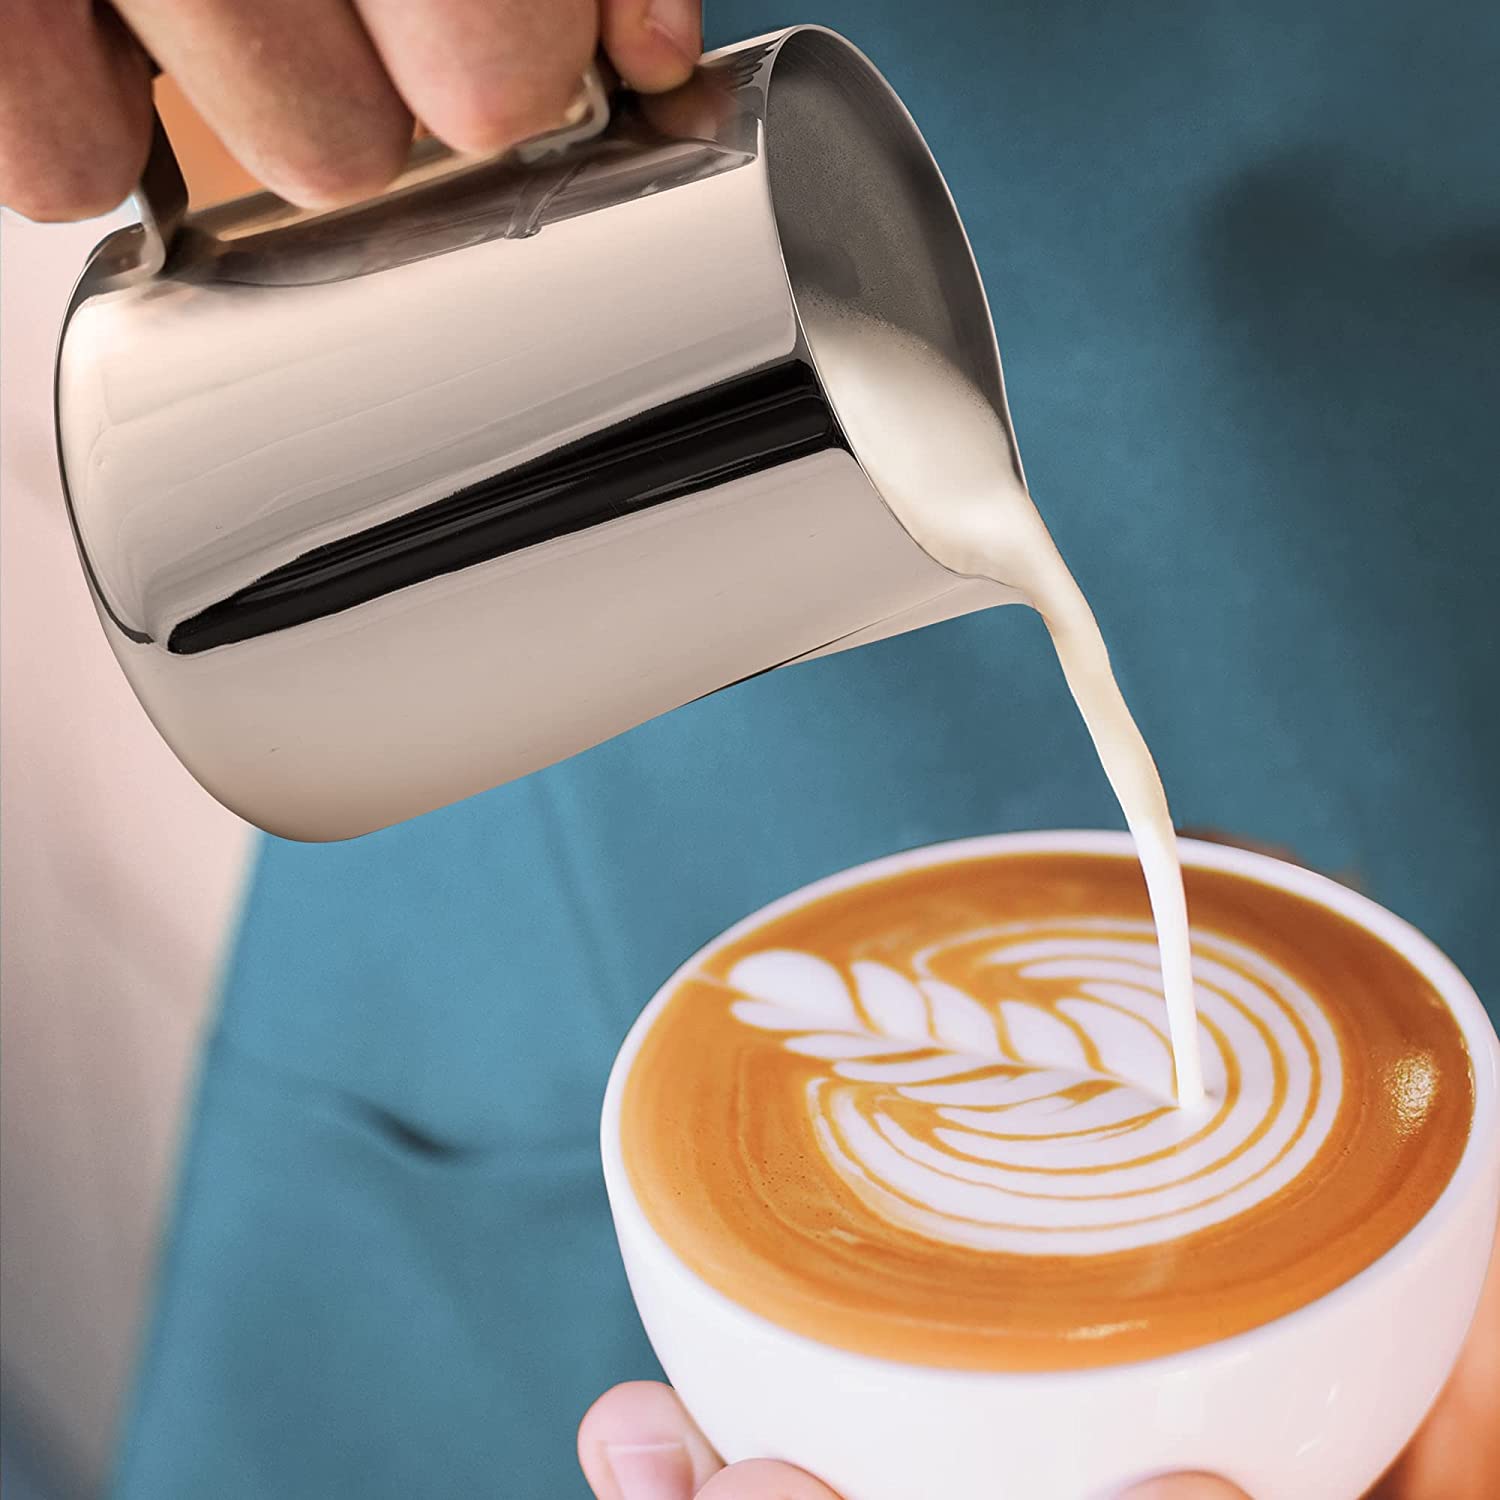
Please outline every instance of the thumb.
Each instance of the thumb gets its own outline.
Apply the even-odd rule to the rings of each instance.
[[[580,1462],[596,1500],[730,1500],[838,1500],[830,1490],[809,1475],[780,1463],[754,1459],[725,1468],[669,1386],[647,1382],[635,1382],[613,1388],[596,1402],[580,1424],[578,1446]]]
[[[617,1386],[598,1399],[581,1422],[578,1435],[579,1462],[596,1500],[692,1500],[703,1484],[723,1466],[672,1390],[663,1384],[640,1381]]]
[[[784,1464],[765,1460],[747,1460],[725,1469],[701,1491],[699,1500],[839,1500],[830,1489],[807,1473]]]
[[[1128,1491],[1120,1500],[1249,1500],[1244,1491],[1224,1479],[1204,1474],[1177,1474],[1152,1479]]]

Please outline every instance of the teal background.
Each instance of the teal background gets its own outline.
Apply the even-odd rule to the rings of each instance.
[[[1492,4],[1189,0],[1124,6],[859,0],[795,6],[710,1],[711,41],[818,18],[862,44],[907,100],[947,173],[987,279],[1031,486],[1104,624],[1128,697],[1158,755],[1178,820],[1275,843],[1359,884],[1436,936],[1493,1002],[1500,993],[1497,642],[1500,301],[1500,13]],[[120,1500],[582,1496],[571,1448],[577,1416],[612,1381],[654,1372],[616,1258],[596,1160],[595,1120],[610,1057],[637,1009],[673,966],[717,929],[793,885],[902,846],[994,829],[1120,823],[1036,620],[1011,608],[750,682],[521,783],[344,847],[264,844],[201,1082],[172,1231],[114,1489]]]

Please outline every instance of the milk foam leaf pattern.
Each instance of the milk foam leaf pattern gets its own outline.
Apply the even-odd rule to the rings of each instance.
[[[786,1055],[814,1063],[804,1099],[820,1149],[840,1180],[881,1218],[922,1237],[1006,1253],[1103,1254],[1172,1239],[1246,1212],[1295,1178],[1328,1135],[1340,1096],[1340,1050],[1324,1015],[1290,977],[1248,948],[1202,932],[1193,937],[1208,1108],[1199,1112],[1174,1109],[1172,1058],[1157,950],[1149,923],[1103,919],[1056,926],[1037,923],[960,934],[898,963],[860,957],[844,966],[791,948],[769,948],[741,958],[727,974],[731,1014],[744,1025],[773,1034]]]
[[[1184,930],[1206,1088],[1200,1108],[1175,1103],[1167,1001],[1149,889],[1124,837],[1036,834],[920,851],[848,873],[744,921],[690,960],[653,1000],[614,1079],[627,1184],[654,1234],[686,1270],[734,1304],[810,1340],[898,1364],[1010,1372],[1115,1367],[1221,1341],[1309,1305],[1387,1256],[1454,1186],[1472,1134],[1482,1069],[1426,962],[1364,925],[1355,897],[1274,866],[1255,876],[1196,851],[1186,873],[1195,924]]]

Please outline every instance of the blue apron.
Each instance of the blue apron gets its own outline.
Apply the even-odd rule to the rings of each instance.
[[[1097,608],[1129,698],[1158,757],[1178,821],[1288,847],[1309,863],[1352,880],[1433,934],[1491,1000],[1500,995],[1500,677],[1494,592],[1500,572],[1500,206],[1494,86],[1500,12],[1490,4],[1176,0],[1145,6],[1057,6],[1038,0],[826,0],[808,6],[715,0],[708,16],[717,41],[817,18],[861,43],[906,99],[950,179],[990,290],[1028,476],[1060,544]],[[119,1500],[308,1500],[584,1496],[572,1435],[584,1407],[613,1381],[656,1373],[616,1257],[596,1156],[596,1116],[611,1055],[640,1005],[681,958],[736,917],[796,884],[904,845],[1016,827],[1118,825],[1120,818],[1035,618],[1011,607],[749,682],[522,782],[348,846],[263,844],[201,1078],[172,1222],[115,1478]]]

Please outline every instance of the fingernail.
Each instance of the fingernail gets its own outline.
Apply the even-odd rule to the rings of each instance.
[[[622,1500],[692,1500],[694,1472],[691,1456],[683,1444],[671,1442],[645,1444],[607,1444],[604,1450],[607,1461]]]
[[[691,65],[696,66],[702,51],[699,0],[651,0],[645,19],[646,26],[669,44]]]

